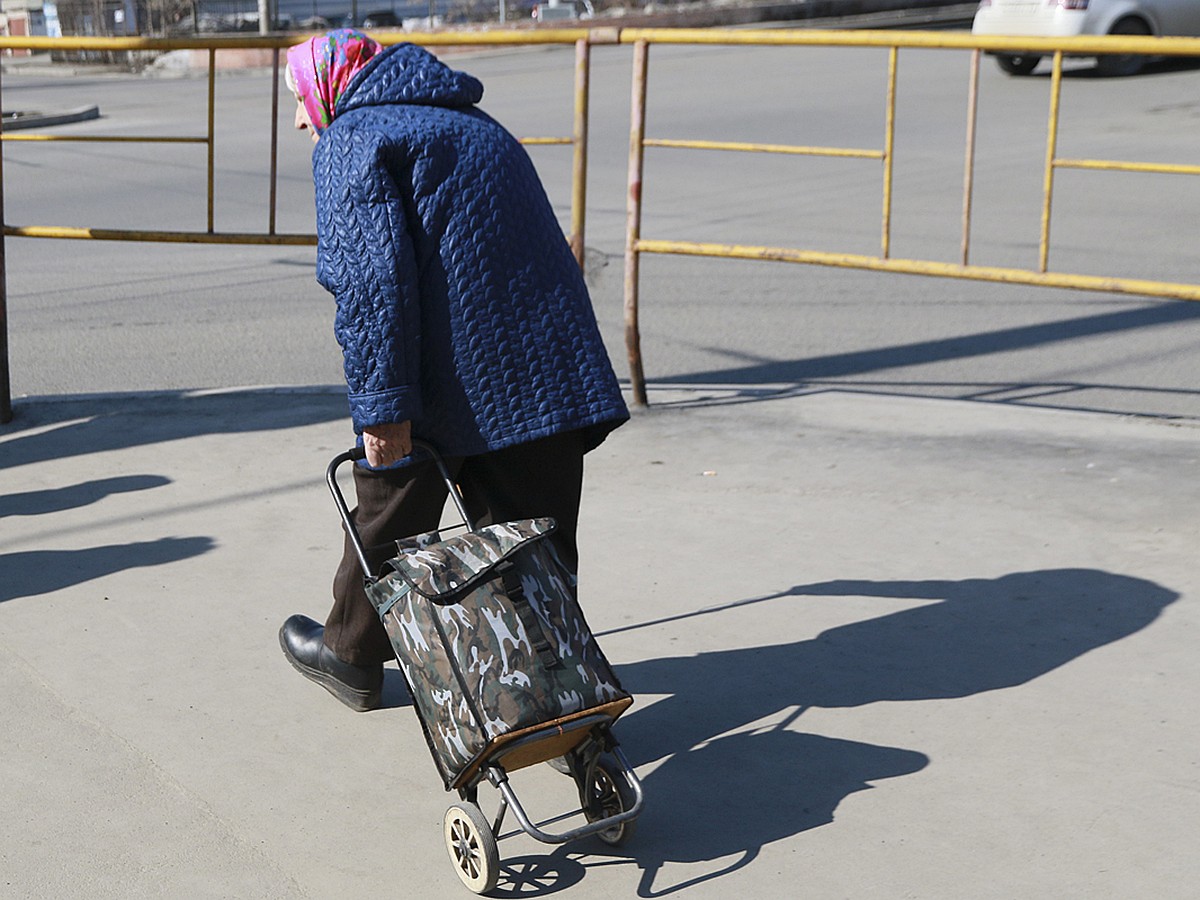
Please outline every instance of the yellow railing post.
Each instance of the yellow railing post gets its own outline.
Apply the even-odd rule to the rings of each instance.
[[[961,254],[961,263],[968,266],[973,192],[973,179],[977,125],[978,92],[981,51],[976,48],[971,54],[968,94],[967,127],[964,172]]]
[[[273,236],[276,232],[276,219],[277,197],[279,97],[279,79],[280,59],[279,48],[273,50],[272,61],[272,83],[270,163],[269,210],[268,233]]]
[[[573,164],[571,214],[571,246],[581,270],[584,266],[585,244],[585,216],[586,212],[588,132],[590,85],[590,44],[588,39],[582,38],[576,42],[574,119],[573,126]]]
[[[897,67],[898,63],[898,47],[892,46],[889,53],[888,80],[886,106],[882,215],[882,242],[881,257],[888,258],[890,251],[890,226],[892,197],[893,161]]]
[[[1054,54],[1051,87],[1050,110],[1048,127],[1044,177],[1044,189],[1039,252],[1039,272],[1046,273],[1048,269],[1048,262],[1053,183],[1057,145],[1057,136],[1059,120],[1062,69],[1063,55],[1062,50]]]
[[[207,143],[208,152],[207,163],[207,233],[214,233],[215,188],[214,183],[215,157],[215,62],[216,48],[209,48],[208,55],[208,120]]]
[[[628,176],[624,295],[625,336],[634,406],[647,406],[648,402],[641,354],[638,300],[639,284],[639,246],[641,223],[648,58],[649,44],[645,41],[635,43],[632,85],[630,141]]]
[[[4,230],[4,203],[3,142],[0,140],[0,424],[7,424],[13,417],[10,374],[7,319],[7,283],[5,235]],[[0,99],[0,137],[3,132],[3,105]],[[0,85],[0,97],[2,97],[2,85]]]

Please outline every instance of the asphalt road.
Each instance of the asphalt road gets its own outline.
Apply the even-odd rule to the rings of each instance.
[[[647,256],[642,265],[642,328],[646,373],[655,386],[708,384],[807,390],[833,384],[874,392],[950,397],[1173,417],[1200,417],[1195,375],[1200,357],[1200,304],[788,265]],[[337,385],[341,356],[331,336],[331,301],[313,278],[313,251],[306,248],[244,248],[8,239],[9,343],[14,397],[258,385]],[[648,135],[878,149],[883,146],[886,50],[654,47],[651,54]],[[643,237],[780,245],[869,254],[879,252],[882,179],[879,162],[648,149]],[[153,229],[204,228],[206,155],[201,145],[8,144],[4,150],[6,222]],[[1062,171],[1056,181],[1051,267],[1058,271],[1197,281],[1194,214],[1200,183],[1187,177]],[[891,254],[896,257],[958,261],[968,58],[961,52],[905,50],[900,55]],[[1049,78],[1006,78],[987,60],[982,69],[972,255],[976,264],[1036,266]],[[1200,115],[1200,67],[1162,64],[1133,79],[1096,79],[1080,61],[1065,78],[1059,155],[1193,163]],[[594,52],[587,237],[589,278],[599,319],[619,373],[625,374],[621,304],[631,51],[611,46]],[[30,72],[4,75],[5,109],[48,110],[98,103],[101,119],[54,129],[60,134],[203,134],[206,84],[202,78],[100,75],[60,78]],[[268,198],[269,72],[223,73],[217,84],[216,229],[265,230]],[[455,56],[452,61],[485,81],[484,107],[521,136],[565,135],[571,127],[572,52],[552,48]],[[279,231],[310,231],[313,217],[307,140],[290,132],[291,108],[280,112]],[[566,223],[571,157],[565,148],[539,147],[531,150]]]

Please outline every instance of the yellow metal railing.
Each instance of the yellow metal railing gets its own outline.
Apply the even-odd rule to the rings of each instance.
[[[203,137],[94,135],[0,134],[0,142],[54,142],[59,141],[182,144],[204,144],[207,148],[207,228],[205,232],[86,228],[43,225],[4,225],[4,235],[24,237],[202,243],[315,245],[315,234],[277,234],[275,227],[277,184],[277,135],[280,52],[298,41],[295,36],[245,37],[169,39],[151,38],[0,38],[0,51],[10,47],[44,50],[166,51],[185,49],[207,50],[208,56],[207,134]],[[273,50],[272,104],[268,225],[265,233],[216,232],[214,177],[215,153],[215,99],[216,51],[258,49]],[[576,182],[572,189],[570,241],[581,264],[584,233],[587,98],[590,63],[588,32],[579,28],[522,32],[447,33],[402,35],[381,33],[375,37],[383,44],[408,42],[431,46],[550,44],[573,44],[577,45],[575,113],[571,137],[533,137],[520,139],[525,145],[569,145],[574,147]],[[605,41],[604,32],[595,37]]]
[[[1063,58],[1070,55],[1141,54],[1160,56],[1200,56],[1200,39],[1131,37],[1015,38],[976,36],[959,32],[768,30],[627,29],[604,28],[377,35],[385,44],[402,40],[429,46],[464,46],[554,44],[576,46],[574,122],[571,138],[524,138],[529,145],[574,145],[570,240],[578,262],[583,260],[587,160],[590,47],[595,44],[633,45],[633,66],[625,253],[625,333],[635,403],[646,403],[638,321],[639,255],[649,253],[768,260],[902,273],[1195,300],[1200,300],[1200,285],[1052,272],[1048,269],[1054,172],[1059,169],[1101,170],[1166,174],[1200,174],[1200,165],[1058,158],[1057,143]],[[645,136],[649,50],[652,44],[696,45],[877,47],[889,50],[882,148],[839,148],[729,141],[687,141]],[[641,235],[645,148],[857,158],[882,166],[881,239],[879,256],[790,248],[648,239]],[[977,266],[969,262],[979,63],[983,52],[1029,52],[1053,57],[1040,242],[1036,269]],[[964,51],[972,54],[965,148],[961,262],[891,258],[892,177],[899,51],[915,48]],[[215,230],[213,190],[216,51],[231,49],[273,49],[277,77],[280,51],[297,41],[296,35],[186,39],[0,37],[0,48],[131,51],[204,50],[208,52],[208,129],[204,137],[49,136],[0,134],[2,141],[89,140],[205,144],[208,152],[208,224],[205,232],[120,230],[40,225],[4,225],[0,231],[0,422],[11,419],[4,274],[4,236],[210,243],[313,244],[312,234],[277,234],[275,227],[275,176],[279,78],[272,79],[271,200],[265,233],[225,233]],[[3,161],[0,153],[0,218],[3,222]]]
[[[316,245],[316,234],[281,234],[276,231],[277,166],[280,52],[298,42],[297,35],[169,39],[161,38],[64,38],[0,36],[0,52],[12,48],[60,51],[82,50],[127,51],[165,51],[186,49],[207,51],[207,128],[205,136],[157,136],[15,134],[0,132],[0,147],[6,142],[113,142],[166,144],[203,144],[207,150],[207,227],[205,231],[148,230],[46,225],[11,225],[4,218],[3,191],[3,155],[0,151],[0,424],[11,420],[12,414],[7,332],[7,297],[4,246],[5,237],[242,245]],[[268,220],[266,232],[221,232],[215,228],[215,165],[216,53],[221,50],[273,49],[271,100],[270,182]],[[533,31],[450,32],[421,34],[375,34],[381,44],[407,42],[430,46],[572,45],[576,47],[574,74],[574,112],[570,137],[524,137],[520,142],[532,146],[572,146],[573,155],[569,243],[580,267],[584,258],[589,94],[590,90],[590,44],[617,42],[617,32],[613,29],[540,29]]]
[[[619,41],[634,44],[625,256],[625,335],[635,404],[647,404],[639,325],[640,254],[651,253],[776,261],[976,280],[1200,301],[1200,284],[1050,272],[1048,267],[1054,174],[1060,168],[1170,174],[1200,174],[1198,165],[1058,158],[1057,146],[1063,57],[1132,54],[1152,56],[1200,56],[1200,39],[1107,36],[1066,38],[990,37],[952,32],[769,30],[624,29]],[[882,150],[648,138],[645,133],[650,45],[822,46],[887,48],[889,52]],[[645,238],[641,233],[645,151],[647,147],[836,156],[876,160],[882,163],[882,240],[878,257],[786,247],[754,246]],[[980,55],[988,51],[1034,53],[1053,57],[1038,264],[1030,269],[977,266],[969,262]],[[961,262],[891,258],[892,175],[898,54],[902,48],[962,50],[971,53],[965,149]]]

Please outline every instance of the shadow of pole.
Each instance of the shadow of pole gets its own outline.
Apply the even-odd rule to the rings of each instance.
[[[67,550],[44,550],[0,554],[0,602],[25,597],[44,595],[128,569],[164,565],[204,554],[216,546],[210,537],[171,537],[152,541]]]
[[[114,494],[145,490],[165,486],[171,483],[167,477],[155,475],[130,475],[95,480],[61,488],[0,495],[0,518],[12,516],[38,516],[88,506]]]
[[[0,469],[102,452],[137,448],[208,434],[240,434],[293,428],[345,419],[347,424],[347,441],[352,439],[344,390],[247,390],[199,394],[184,392],[151,395],[137,394],[64,400],[19,406],[15,420],[0,431]]]
[[[1088,337],[1181,323],[1200,318],[1200,304],[1171,301],[1159,302],[1130,309],[1058,321],[1013,327],[959,336],[794,360],[749,359],[748,364],[736,368],[707,371],[656,379],[656,383],[673,385],[704,384],[768,384],[838,378],[918,365],[970,358],[1047,346]],[[722,348],[707,348],[710,352],[723,353]]]

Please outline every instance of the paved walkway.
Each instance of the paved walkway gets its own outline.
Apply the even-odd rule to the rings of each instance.
[[[1200,427],[1016,406],[765,389],[653,392],[654,404],[591,456],[582,529],[582,598],[606,651],[639,701],[618,731],[645,782],[649,805],[633,842],[618,852],[593,842],[554,849],[521,835],[501,841],[504,872],[497,896],[765,898],[1186,898],[1200,878],[1189,838],[1200,830],[1199,655]],[[19,898],[465,897],[442,848],[440,818],[451,797],[443,792],[394,670],[384,710],[356,716],[290,669],[276,646],[277,627],[289,613],[324,614],[340,531],[322,482],[325,463],[348,442],[343,399],[331,391],[247,392],[22,402],[0,441],[0,896]],[[568,782],[543,766],[513,775],[517,792],[545,817],[571,807]]]

